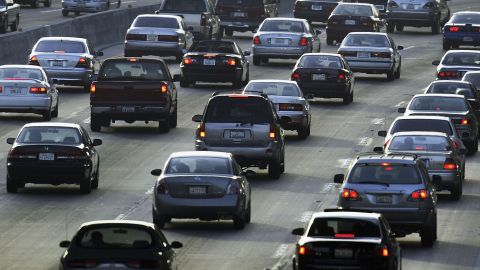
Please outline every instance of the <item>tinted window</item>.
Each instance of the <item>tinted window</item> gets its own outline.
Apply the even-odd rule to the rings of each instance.
[[[139,17],[134,21],[133,26],[136,27],[148,27],[165,28],[169,28],[178,29],[179,27],[178,22],[175,18],[157,17]]]
[[[40,42],[39,43],[34,51],[39,52],[46,52],[69,53],[85,53],[86,49],[84,43],[80,42],[72,41],[65,41],[49,40],[45,40]]]
[[[291,83],[263,82],[252,82],[246,86],[244,91],[247,92],[263,93],[268,95],[277,96],[292,96],[296,97],[300,96],[300,91],[296,85]]]
[[[143,229],[120,226],[114,226],[110,227],[106,227],[94,228],[87,230],[80,234],[78,238],[79,246],[86,248],[115,249],[137,249],[148,248],[153,245],[153,237],[149,232]]]
[[[387,37],[382,35],[360,35],[356,34],[354,35],[348,35],[345,39],[342,44],[344,46],[370,47],[390,47],[390,45]]]
[[[323,56],[309,55],[307,56],[303,56],[300,60],[297,66],[297,67],[312,68],[332,68],[337,69],[342,68],[342,62],[340,58],[336,56]]]
[[[388,163],[376,164],[364,164],[360,163],[355,165],[349,175],[348,183],[355,184],[381,183],[396,184],[416,184],[421,183],[421,179],[417,171],[413,165],[407,164],[392,164]]]
[[[377,238],[381,237],[380,233],[380,229],[377,223],[372,222],[374,221],[356,219],[338,218],[316,218],[313,222],[309,229],[308,234],[309,237],[334,237],[339,234],[353,234],[353,238],[368,237],[373,237]]]
[[[79,132],[76,128],[62,127],[49,127],[30,127],[24,128],[18,136],[16,141],[19,143],[31,144],[35,144],[39,143],[42,144],[46,143],[51,144],[60,144],[77,145],[82,143],[81,137]]]
[[[403,119],[395,122],[394,126],[391,130],[391,135],[397,132],[408,131],[423,131],[442,132],[448,134],[449,136],[453,135],[453,131],[451,129],[449,122],[443,120],[421,119]]]
[[[467,88],[466,89],[470,88],[470,84],[469,86],[468,83],[451,82],[447,81],[443,82],[442,80],[442,82],[432,83],[429,87],[427,91],[429,93],[453,94],[455,94],[458,89],[462,88],[463,89]]]
[[[271,108],[267,102],[267,101],[262,98],[252,97],[222,97],[214,98],[209,102],[205,116],[205,122],[224,123],[236,123],[255,124],[272,123],[272,113]]]
[[[422,97],[417,97],[413,99],[409,107],[410,110],[427,111],[468,111],[468,106],[464,98],[459,98],[440,97],[434,96],[420,96]]]
[[[260,31],[281,32],[304,32],[304,26],[303,22],[286,20],[266,20],[262,25],[260,29]]]
[[[206,7],[204,0],[166,0],[166,2],[163,8],[164,11],[168,11],[187,12],[207,12]]]
[[[434,136],[407,136],[394,136],[388,146],[388,150],[394,150],[417,151],[445,151],[450,150],[449,142],[446,137]]]
[[[337,15],[344,15],[363,16],[372,16],[373,14],[372,10],[370,6],[357,5],[353,5],[341,4],[343,5],[338,5],[332,12],[332,14]]]
[[[460,24],[480,24],[480,13],[476,14],[469,13],[471,14],[455,14],[450,21],[451,23]]]
[[[235,48],[234,44],[230,42],[212,41],[202,41],[198,42],[195,42],[191,47],[189,51],[201,52],[220,53],[237,53],[235,49]]]
[[[45,80],[41,71],[37,69],[23,68],[1,68],[0,71],[0,80],[11,79],[30,79]]]
[[[225,158],[205,157],[179,157],[177,158],[172,158],[167,166],[166,173],[169,174],[187,174],[191,173],[198,174],[231,174],[230,164],[229,160]]]
[[[470,82],[475,85],[478,91],[480,88],[480,73],[472,73],[468,74],[469,73],[465,74],[463,79],[462,80]]]
[[[166,76],[163,70],[163,66],[161,63],[155,62],[138,61],[134,62],[126,61],[109,61],[104,63],[102,69],[99,75],[99,78],[106,80],[110,79],[121,80],[165,80]]]
[[[466,53],[461,52],[463,53],[450,53],[445,56],[442,62],[443,65],[461,65],[472,66],[476,66],[480,65],[480,53],[472,53],[464,52]]]

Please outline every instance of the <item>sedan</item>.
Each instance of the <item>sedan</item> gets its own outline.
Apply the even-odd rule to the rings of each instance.
[[[370,74],[379,74],[386,73],[388,80],[400,79],[402,59],[399,51],[403,49],[403,46],[396,46],[394,40],[387,34],[383,33],[361,32],[357,32],[348,34],[343,41],[338,51],[347,61],[349,65],[354,72],[360,72]]]
[[[460,45],[473,46],[480,46],[480,12],[466,11],[462,11],[454,14],[451,19],[447,22],[443,28],[443,49],[448,50],[451,48],[458,49]]]
[[[341,0],[296,0],[293,12],[295,18],[300,18],[305,19],[311,22],[326,22],[331,13]]]
[[[201,151],[197,152],[179,152],[171,154],[167,161],[163,171],[159,169],[152,170],[151,174],[158,177],[154,187],[153,202],[153,223],[162,229],[172,218],[198,218],[206,220],[233,219],[234,227],[238,229],[243,229],[247,223],[250,223],[251,215],[251,190],[246,175],[255,173],[251,171],[243,172],[231,153],[208,151]]]
[[[63,123],[31,123],[23,126],[16,138],[8,138],[7,143],[12,145],[7,157],[7,179],[6,184],[7,192],[12,193],[16,193],[19,188],[24,188],[26,183],[45,184],[59,185],[62,184],[79,184],[81,193],[90,193],[91,189],[98,189],[99,179],[99,156],[94,146],[102,145],[102,140],[98,139],[91,140],[88,134],[84,128],[77,124]]]
[[[436,71],[436,78],[440,80],[446,80],[450,79],[457,80],[461,79],[466,72],[471,71],[480,71],[480,51],[466,50],[451,50],[446,52],[441,60],[434,60],[431,65],[437,66]]]
[[[154,224],[142,221],[122,220],[100,220],[83,223],[73,237],[71,241],[64,241],[60,242],[60,247],[67,249],[62,256],[60,260],[60,270],[89,269],[141,269],[164,270],[177,270],[176,254],[174,250],[183,247],[182,243],[175,241],[169,243],[164,235]]]
[[[50,121],[52,117],[57,117],[59,104],[58,96],[58,92],[52,80],[48,79],[46,74],[42,68],[29,65],[5,65],[0,67],[0,112],[34,113],[41,114],[44,121]]]
[[[469,71],[465,73],[462,78],[462,81],[470,82],[471,83],[476,87],[477,91],[480,91],[480,71]]]
[[[92,1],[88,0],[62,0],[62,15],[65,17],[69,15],[69,12],[73,12],[79,16],[80,12],[91,13],[103,11],[110,9],[111,3],[115,0],[96,0]],[[121,0],[118,0],[116,7],[119,8],[121,4]]]
[[[66,37],[45,37],[38,40],[29,56],[28,64],[40,66],[44,68],[49,78],[54,79],[59,83],[66,85],[83,86],[84,90],[89,92],[92,79],[95,72],[98,68],[99,64],[97,56],[103,56],[103,52],[98,52],[94,51],[87,40],[82,38]]]
[[[296,81],[300,87],[304,95],[308,98],[313,98],[317,97],[326,98],[342,98],[345,105],[353,102],[353,92],[355,81],[354,75],[346,61],[342,56],[337,54],[315,53],[303,55],[297,62],[291,74],[291,80]]]
[[[281,127],[287,130],[296,130],[299,138],[304,139],[310,135],[311,117],[311,109],[308,101],[304,98],[303,94],[298,85],[295,81],[281,80],[252,80],[247,85],[243,91],[244,94],[257,93],[267,95],[274,105],[276,109],[277,113],[280,118],[288,118]]]
[[[366,31],[371,32],[379,32],[384,26],[384,20],[380,18],[380,13],[376,7],[372,4],[354,3],[339,3],[337,7],[332,12],[328,19],[326,28],[327,36],[327,45],[333,45],[334,41],[341,42],[346,35],[351,32],[362,32]]]
[[[198,81],[207,82],[232,82],[233,88],[239,88],[249,82],[249,63],[246,57],[250,55],[250,51],[242,51],[235,41],[215,40],[205,41],[196,42],[183,57],[182,63],[180,65],[181,74],[180,87],[187,87],[194,84]]]
[[[319,35],[321,34],[321,30],[314,30],[312,26],[304,19],[282,18],[266,18],[260,26],[258,32],[256,32],[253,38],[253,65],[260,65],[262,62],[267,63],[270,58],[297,59],[305,53],[314,52],[320,52],[321,47]]]
[[[125,50],[124,55],[127,57],[133,57],[146,55],[169,56],[175,56],[178,63],[181,61],[185,50],[193,43],[193,34],[187,28],[183,20],[180,16],[164,15],[138,15],[131,26],[127,31],[125,43]]]

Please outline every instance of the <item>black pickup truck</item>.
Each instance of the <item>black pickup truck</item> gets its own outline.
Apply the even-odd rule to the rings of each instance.
[[[159,121],[159,132],[168,132],[170,128],[177,127],[177,91],[173,82],[179,80],[179,75],[171,76],[170,72],[164,61],[158,58],[141,58],[119,57],[105,60],[102,64],[96,79],[92,82],[90,90],[90,100],[91,114],[90,125],[92,131],[100,131],[102,126],[108,126],[116,120],[122,120],[128,123],[132,123],[136,121]]]
[[[0,33],[6,33],[9,27],[11,31],[17,31],[19,25],[20,19],[20,7],[19,5],[14,3],[13,0],[0,0]]]

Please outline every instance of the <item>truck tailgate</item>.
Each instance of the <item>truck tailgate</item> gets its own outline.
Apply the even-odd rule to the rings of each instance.
[[[91,93],[91,105],[111,105],[109,106],[122,105],[149,106],[165,106],[168,101],[168,93],[162,93],[162,86],[166,87],[165,83],[157,81],[153,82],[149,81],[145,82],[133,81],[99,81],[94,82],[95,88],[95,93]]]

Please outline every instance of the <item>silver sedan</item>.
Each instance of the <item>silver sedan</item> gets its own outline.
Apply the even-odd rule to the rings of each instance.
[[[31,113],[41,114],[44,121],[48,121],[53,117],[58,117],[58,92],[52,80],[48,80],[47,75],[41,67],[26,65],[4,65],[0,67],[0,112]]]
[[[77,16],[81,12],[91,13],[96,12],[104,11],[110,9],[111,5],[114,0],[93,0],[95,1],[89,0],[62,0],[62,16],[68,16],[69,12],[74,12]],[[121,0],[118,0],[116,7],[119,8],[121,4]]]
[[[148,55],[167,56],[175,56],[177,61],[180,62],[184,54],[184,50],[190,47],[193,42],[193,34],[187,28],[183,20],[180,16],[168,15],[139,15],[134,21],[131,26],[127,31],[125,43],[125,50],[124,54],[128,57]]]
[[[267,18],[261,24],[253,39],[253,61],[254,65],[258,65],[262,62],[267,63],[270,58],[297,59],[305,53],[320,52],[320,41],[319,36],[321,32],[320,30],[314,30],[312,26],[305,19],[283,18]]]
[[[243,93],[255,93],[266,94],[275,106],[277,113],[280,118],[285,117],[290,120],[281,126],[287,130],[297,130],[299,138],[304,139],[310,135],[311,115],[311,109],[308,101],[304,97],[302,92],[295,81],[283,80],[251,80],[247,85],[243,91]]]

